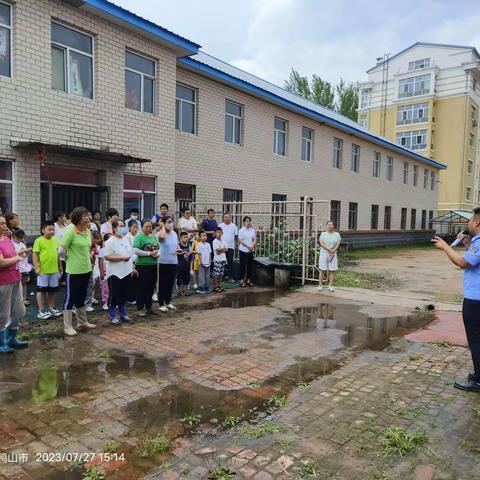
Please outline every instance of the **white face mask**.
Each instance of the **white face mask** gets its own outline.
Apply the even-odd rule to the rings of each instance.
[[[171,230],[173,229],[173,224],[171,223],[166,223],[165,226],[166,230],[170,231]]]
[[[131,219],[133,220],[137,220],[138,216],[139,215],[131,215]]]

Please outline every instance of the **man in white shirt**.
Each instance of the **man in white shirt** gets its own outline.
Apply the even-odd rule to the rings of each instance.
[[[232,282],[235,282],[234,274],[233,263],[235,244],[236,237],[238,237],[238,229],[236,225],[231,221],[231,217],[229,213],[223,213],[223,221],[218,227],[222,229],[223,235],[223,240],[225,243],[227,248],[226,257],[227,265],[225,271],[225,278],[226,280],[230,278]]]
[[[178,227],[180,232],[183,231],[187,232],[189,236],[189,239],[192,239],[198,231],[198,225],[196,220],[191,214],[191,209],[186,209],[181,212],[181,216],[178,222]]]
[[[119,217],[118,210],[114,208],[109,208],[106,212],[107,221],[101,225],[101,231],[102,237],[106,234],[113,235],[112,223],[119,220]]]

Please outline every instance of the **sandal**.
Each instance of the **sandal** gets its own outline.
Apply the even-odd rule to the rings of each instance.
[[[243,282],[241,282],[240,285],[240,287],[245,288],[247,285]]]
[[[254,284],[251,282],[247,282],[247,286],[250,287],[254,287]]]
[[[184,296],[190,296],[189,292],[187,291],[185,291],[184,294]]]

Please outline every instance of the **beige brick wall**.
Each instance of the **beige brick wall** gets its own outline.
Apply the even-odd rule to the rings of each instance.
[[[318,200],[341,200],[341,229],[348,226],[348,202],[359,202],[358,229],[370,229],[371,204],[379,204],[379,228],[383,228],[384,205],[392,206],[392,229],[400,228],[400,214],[402,206],[408,208],[407,227],[410,227],[410,212],[412,208],[417,209],[417,229],[421,226],[421,209],[436,211],[437,190],[423,189],[423,173],[424,165],[378,146],[286,110],[181,68],[177,68],[177,81],[198,89],[198,130],[196,135],[176,132],[176,162],[175,181],[179,183],[196,184],[197,202],[211,202],[217,204],[222,201],[222,188],[231,188],[243,190],[243,201],[271,201],[272,193],[287,194],[287,200],[299,200],[302,195],[309,195]],[[224,111],[226,98],[244,105],[244,133],[242,146],[231,145],[224,143]],[[273,153],[273,125],[275,115],[288,121],[287,154],[284,158]],[[303,126],[314,130],[312,163],[301,161],[301,130]],[[339,170],[332,167],[334,136],[343,140],[343,169]],[[360,170],[357,174],[350,171],[351,142],[360,145]],[[381,178],[372,178],[372,166],[374,150],[382,154]],[[386,181],[386,155],[394,156],[394,182]],[[404,159],[410,163],[409,185],[402,185],[402,167]],[[412,187],[413,164],[419,165],[418,187]]]
[[[40,176],[39,163],[35,155],[23,154],[10,148],[11,137],[50,143],[58,143],[90,148],[108,147],[113,151],[152,159],[151,164],[143,164],[142,171],[148,175],[162,176],[169,171],[173,177],[175,148],[174,122],[176,58],[174,52],[121,28],[64,3],[50,0],[18,0],[13,7],[13,74],[11,79],[0,77],[0,158],[15,159],[15,181],[14,208],[26,222],[22,222],[29,234],[38,232],[40,217]],[[94,96],[92,100],[53,90],[51,86],[51,23],[52,19],[94,35]],[[155,59],[157,63],[156,110],[155,115],[144,114],[124,108],[124,53],[126,47]],[[59,163],[70,166],[107,169],[107,185],[111,187],[111,204],[122,209],[122,183],[121,173],[125,169],[140,174],[140,166],[127,166],[94,161],[47,155],[46,163]],[[173,200],[173,182],[159,177],[157,203]]]

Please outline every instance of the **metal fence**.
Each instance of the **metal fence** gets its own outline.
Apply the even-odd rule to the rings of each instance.
[[[199,221],[205,217],[208,209],[213,208],[217,213],[217,222],[221,222],[221,215],[226,212],[231,213],[232,221],[241,229],[243,217],[248,215],[252,220],[252,225],[257,231],[257,244],[255,252],[256,257],[267,257],[275,261],[298,264],[299,268],[293,275],[303,283],[318,279],[318,237],[329,218],[330,210],[328,201],[320,200],[314,200],[310,197],[306,196],[299,201],[249,202],[241,202],[203,203],[195,202],[191,204],[192,213]],[[238,258],[238,244],[235,251],[235,257]]]

